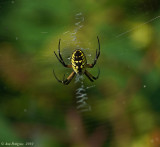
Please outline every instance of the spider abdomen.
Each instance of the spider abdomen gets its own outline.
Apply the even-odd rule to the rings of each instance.
[[[83,52],[81,51],[83,50],[77,49],[79,50],[75,50],[72,54],[71,61],[72,67],[75,72],[75,73],[82,74],[84,72],[85,66],[87,62],[86,58]]]

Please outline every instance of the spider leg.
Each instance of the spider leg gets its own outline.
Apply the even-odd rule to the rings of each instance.
[[[74,77],[76,73],[73,71],[68,77],[65,81],[64,79],[64,84],[67,85],[71,82]]]
[[[93,81],[93,79],[88,75],[86,71],[84,72],[85,74],[92,83]]]
[[[62,62],[64,63],[63,59],[60,52],[60,43],[61,39],[59,39],[58,50],[59,56]]]
[[[67,64],[66,65],[61,55],[61,53],[60,53],[60,41],[61,41],[61,39],[59,39],[59,44],[58,44],[58,55],[56,54],[56,52],[54,51],[55,56],[57,57],[58,60],[59,60],[59,62],[65,67],[71,68],[72,67],[72,65],[67,65]],[[59,55],[59,56],[58,56]]]
[[[96,49],[96,56],[94,60],[93,64],[87,64],[88,69],[89,68],[93,68],[97,61],[100,55],[100,44],[99,37],[97,35],[98,45],[98,49]]]
[[[53,70],[53,74],[58,82],[63,83],[62,81],[58,79],[54,71],[54,68]]]
[[[98,75],[96,77],[94,76],[86,70],[85,70],[84,74],[85,72],[85,74],[91,82],[92,82],[97,79],[99,78],[100,70],[98,71]]]
[[[57,81],[65,85],[68,85],[71,81],[75,75],[75,72],[74,71],[69,75],[67,79],[65,79],[65,73],[63,79],[64,80],[59,80],[55,74],[54,70],[53,69],[53,73]]]

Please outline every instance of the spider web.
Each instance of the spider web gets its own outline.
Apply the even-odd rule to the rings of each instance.
[[[84,81],[83,75],[76,75],[75,82],[75,84],[79,83],[80,85],[79,84],[80,88],[79,86],[75,91],[75,98],[77,99],[76,102],[77,106],[76,107],[79,112],[82,112],[91,111],[91,107],[87,102],[88,97],[87,93],[87,89],[93,87],[93,86],[88,87],[84,85],[83,79]],[[77,39],[77,35],[79,32],[83,27],[85,19],[82,13],[83,12],[80,12],[76,14],[75,17],[76,22],[75,23],[75,27],[73,31],[72,32],[68,31],[64,33],[63,34],[63,35],[67,35],[75,45],[76,50],[77,49],[81,49],[83,51],[87,50],[85,49],[80,46],[81,44],[81,42]],[[67,49],[64,49],[64,54],[68,54],[67,51]],[[68,43],[67,41],[67,45],[70,46],[71,43]],[[87,54],[87,56],[91,57],[91,54]],[[67,58],[69,59],[67,60],[70,60],[71,56]],[[70,55],[72,54],[69,51]],[[86,49],[89,50],[89,48]],[[65,44],[65,39],[64,42]]]

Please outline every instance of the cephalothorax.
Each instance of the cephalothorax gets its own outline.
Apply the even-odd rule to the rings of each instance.
[[[65,67],[74,69],[73,70],[73,72],[69,75],[67,79],[59,80],[55,74],[54,70],[53,69],[53,73],[55,77],[59,82],[64,84],[67,85],[68,85],[76,74],[85,74],[88,78],[89,80],[93,82],[94,80],[98,79],[99,75],[100,72],[99,72],[97,77],[95,77],[86,70],[86,68],[93,68],[96,63],[98,58],[100,54],[100,44],[98,36],[97,35],[98,45],[98,49],[96,51],[96,56],[94,60],[93,64],[88,64],[87,61],[86,57],[82,50],[78,49],[73,52],[71,58],[71,64],[67,65],[67,63],[66,65],[61,55],[60,50],[60,38],[59,41],[58,50],[59,56],[54,52],[57,58],[61,64]]]

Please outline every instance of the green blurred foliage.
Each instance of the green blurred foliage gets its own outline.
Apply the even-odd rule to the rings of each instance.
[[[113,1],[99,0],[74,1],[58,0],[35,1],[27,0],[0,0],[0,87],[0,145],[3,142],[33,142],[35,147],[57,147],[61,146],[82,147],[98,147],[102,146],[113,147],[156,147],[160,146],[160,86],[160,18],[159,14],[160,10],[160,1],[156,0],[132,0],[134,1],[120,0]],[[52,52],[57,51],[59,38],[61,38],[61,49],[64,60],[67,64],[71,63],[68,59],[77,46],[83,48],[89,63],[93,62],[97,46],[96,36],[99,35],[101,46],[101,54],[99,59],[95,68],[89,70],[92,74],[97,75],[97,66],[101,70],[100,77],[95,83],[92,83],[84,76],[84,85],[90,88],[86,88],[87,97],[88,97],[87,103],[92,107],[92,111],[81,113],[77,112],[76,107],[76,90],[80,85],[74,82],[75,78],[67,87],[57,82],[52,73],[53,68],[59,78],[63,78],[65,72],[67,77],[73,69],[66,69],[60,64]],[[76,31],[77,42],[73,40],[72,32],[73,34]],[[78,16],[81,13],[84,21]],[[78,27],[79,22],[83,24]]]

